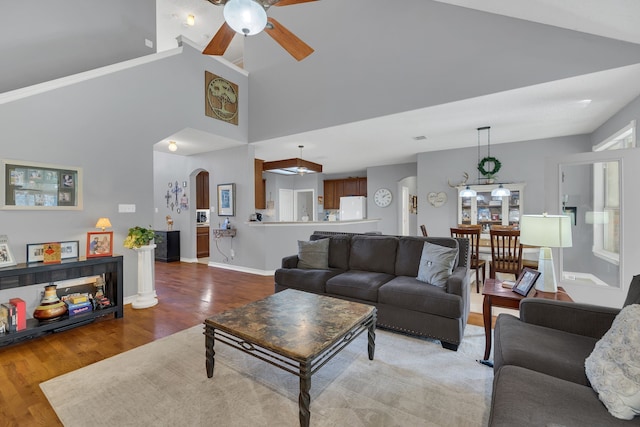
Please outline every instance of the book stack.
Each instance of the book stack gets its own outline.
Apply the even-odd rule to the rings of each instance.
[[[16,307],[16,330],[19,331],[26,329],[26,319],[27,321],[26,312],[26,305],[25,301],[20,298],[13,298],[9,300],[10,304]]]
[[[17,331],[17,327],[16,306],[8,302],[0,304],[0,332],[5,333],[13,333]]]
[[[93,305],[89,298],[88,294],[83,294],[78,293],[72,294],[63,297],[63,301],[67,304],[68,312],[69,317],[93,311]]]

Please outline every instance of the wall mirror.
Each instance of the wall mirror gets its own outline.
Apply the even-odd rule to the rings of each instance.
[[[621,288],[620,258],[621,254],[621,205],[622,201],[621,182],[621,160],[594,161],[576,164],[560,164],[560,186],[559,191],[561,206],[564,213],[572,217],[572,233],[573,247],[560,249],[560,276],[562,282],[610,288]]]

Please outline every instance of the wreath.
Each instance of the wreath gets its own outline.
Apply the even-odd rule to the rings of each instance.
[[[501,168],[501,162],[497,158],[493,157],[483,157],[478,164],[477,168],[482,175],[486,177],[491,177],[497,174]],[[488,163],[493,163],[493,170],[486,170],[484,166]]]

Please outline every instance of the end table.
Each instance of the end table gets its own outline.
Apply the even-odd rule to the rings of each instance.
[[[526,297],[513,292],[511,288],[502,287],[502,281],[494,279],[487,279],[484,284],[482,294],[484,295],[483,306],[483,320],[485,332],[485,347],[484,360],[480,362],[491,367],[493,363],[488,360],[490,354],[492,342],[491,326],[492,326],[492,306],[515,309],[519,309],[520,301]],[[558,293],[535,291],[527,297],[574,302],[562,287],[558,287]]]

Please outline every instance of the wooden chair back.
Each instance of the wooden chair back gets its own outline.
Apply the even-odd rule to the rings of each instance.
[[[520,230],[508,230],[491,228],[490,232],[492,257],[490,265],[490,277],[495,280],[495,274],[499,272],[502,273],[514,274],[516,279],[522,269],[522,245],[519,240],[520,234]]]
[[[479,247],[481,235],[481,225],[470,225],[466,224],[466,225],[450,228],[451,237],[455,238],[457,237],[469,239],[470,247],[470,267],[475,270],[476,276],[476,289],[479,294],[480,281],[484,282],[485,268],[486,260],[480,260],[479,255]]]
[[[428,232],[427,234],[426,226],[424,225],[420,225],[420,227],[422,234],[424,237],[428,237]]]

